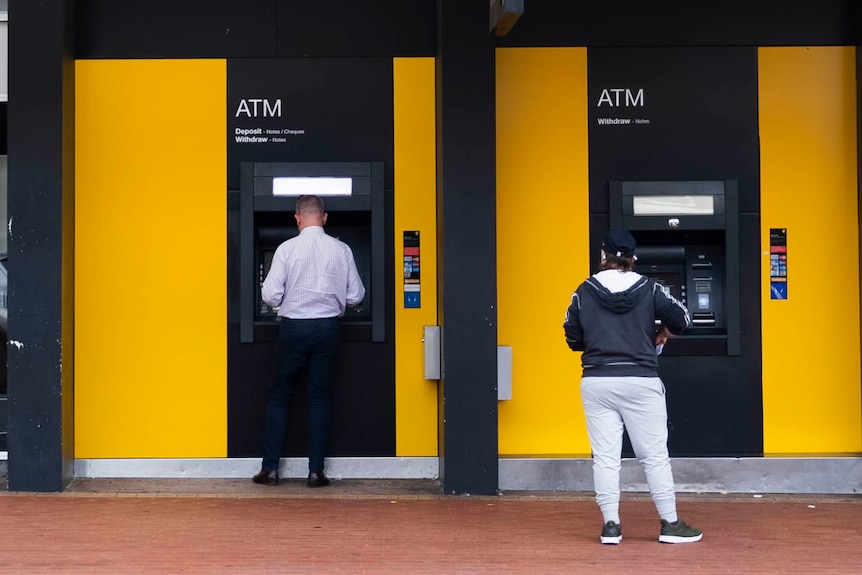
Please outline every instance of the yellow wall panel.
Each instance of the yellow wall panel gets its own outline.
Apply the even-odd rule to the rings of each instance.
[[[75,458],[190,457],[223,457],[227,455],[226,244],[226,63],[222,60],[139,60],[131,61],[77,61],[76,66],[76,187]]]
[[[395,303],[396,455],[401,456],[437,456],[437,383],[424,379],[423,325],[437,325],[436,182],[435,63],[433,58],[398,58],[393,61],[394,89],[394,216],[395,244]],[[407,230],[420,230],[421,309],[405,309],[403,305],[403,232]]]
[[[501,455],[543,455],[588,454],[590,450],[579,396],[580,354],[572,353],[565,344],[562,325],[572,292],[589,274],[587,53],[585,48],[497,49],[497,192],[498,344],[513,346],[513,399],[499,404],[499,450]]]
[[[858,248],[855,47],[810,47],[806,48],[763,48],[758,51],[761,154],[762,291],[764,450],[766,454],[824,454],[862,451],[862,401],[860,395],[859,259]],[[788,274],[788,300],[771,300],[769,290],[769,228],[787,228]]]

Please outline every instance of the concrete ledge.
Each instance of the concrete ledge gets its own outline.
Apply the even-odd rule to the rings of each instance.
[[[862,457],[814,457],[810,458],[680,458],[671,460],[677,492],[718,493],[835,494],[862,494]],[[259,470],[260,460],[256,458],[213,458],[209,459],[80,459],[75,461],[75,478],[248,478]],[[499,463],[499,490],[504,491],[553,491],[592,492],[592,459],[500,458]],[[381,458],[327,458],[327,473],[335,479],[439,479],[439,463],[436,457],[385,457]],[[644,474],[636,460],[624,459],[621,472],[621,490],[629,492],[648,492]],[[307,458],[286,458],[281,461],[279,475],[287,479],[300,479],[307,475]]]
[[[862,457],[827,458],[807,458],[680,458],[671,460],[677,492],[831,494],[862,494]],[[502,491],[538,490],[543,491],[593,491],[592,459],[501,458],[499,465],[499,486]],[[631,492],[649,492],[644,473],[635,459],[624,459],[621,471],[621,490]]]
[[[202,458],[198,459],[79,459],[74,462],[74,477],[90,478],[249,478],[260,470],[260,458]],[[410,457],[378,458],[326,458],[326,473],[336,479],[437,479],[439,475],[438,458]],[[282,458],[279,469],[280,478],[292,479],[306,478],[308,472],[308,458]]]

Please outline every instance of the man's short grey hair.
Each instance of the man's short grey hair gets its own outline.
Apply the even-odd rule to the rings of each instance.
[[[310,215],[319,214],[321,215],[325,212],[323,200],[319,197],[314,195],[302,195],[297,199],[295,211],[297,215]]]

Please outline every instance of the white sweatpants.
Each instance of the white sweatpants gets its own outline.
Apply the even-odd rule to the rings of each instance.
[[[620,479],[621,456],[624,425],[635,453],[644,470],[651,495],[660,517],[672,522],[677,520],[674,484],[667,446],[667,413],[664,386],[659,377],[582,377],[581,382],[581,394],[593,457],[593,472],[596,500],[606,520],[619,521]]]

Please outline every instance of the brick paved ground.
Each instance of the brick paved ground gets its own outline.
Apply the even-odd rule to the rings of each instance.
[[[704,574],[862,574],[862,496],[763,496],[679,495],[681,517],[705,530],[703,542],[686,545],[658,544],[658,519],[646,494],[625,494],[622,507],[623,544],[604,547],[597,542],[601,519],[590,493],[509,493],[494,497],[445,497],[434,482],[337,480],[328,488],[311,490],[296,480],[276,487],[255,486],[249,480],[76,480],[61,494],[10,493],[0,484],[0,573],[52,574],[155,573],[235,574],[258,573],[566,573],[655,574],[673,572]]]

